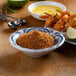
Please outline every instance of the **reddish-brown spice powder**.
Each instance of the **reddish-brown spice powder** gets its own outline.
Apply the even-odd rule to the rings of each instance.
[[[46,33],[39,31],[31,31],[33,32],[26,33],[20,36],[17,40],[17,44],[23,47],[31,49],[41,49],[48,48],[54,45],[55,43],[55,39],[53,37]]]

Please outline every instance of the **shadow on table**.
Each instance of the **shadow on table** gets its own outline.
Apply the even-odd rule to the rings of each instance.
[[[65,56],[70,57],[76,57],[76,46],[68,43],[64,43],[64,45],[57,49],[56,52],[57,52]]]
[[[0,69],[5,70],[3,71],[7,71],[11,73],[17,73],[15,72],[27,74],[25,73],[29,72],[34,72],[39,70],[45,65],[45,61],[47,63],[50,59],[51,55],[50,57],[48,56],[40,58],[32,58],[25,55],[25,54],[21,52],[17,52],[14,54],[0,57]],[[49,61],[52,62],[53,64],[53,61]]]
[[[0,69],[4,71],[2,72],[9,73],[17,75],[22,74],[27,76],[28,74],[29,76],[29,72],[31,75],[31,73],[35,74],[36,72],[36,74],[40,73],[41,75],[41,72],[48,70],[48,68],[52,70],[50,71],[56,71],[56,68],[57,70],[60,65],[62,67],[66,62],[67,61],[63,58],[64,57],[59,54],[53,51],[48,55],[41,58],[32,58],[27,56],[23,53],[19,51],[15,52],[17,53],[11,54],[6,54],[6,56],[4,55],[1,57],[0,55]]]

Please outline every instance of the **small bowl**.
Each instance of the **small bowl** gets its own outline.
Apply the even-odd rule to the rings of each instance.
[[[12,34],[9,39],[11,45],[17,49],[23,52],[29,56],[32,57],[41,57],[56,49],[60,47],[64,42],[65,41],[65,37],[59,32],[51,29],[51,30],[48,28],[38,28],[32,27],[34,28],[28,28],[22,29]],[[51,35],[55,38],[56,42],[57,43],[53,46],[49,48],[41,49],[30,49],[19,46],[16,42],[16,41],[19,37],[21,35],[25,33],[31,32],[32,31],[36,31],[34,30],[38,30],[42,32],[49,33],[47,34]]]
[[[60,8],[64,11],[66,11],[66,6],[60,3],[52,1],[41,1],[33,3],[28,6],[28,10],[33,17],[39,20],[47,20],[39,17],[41,16],[41,15],[33,13],[32,11],[35,7],[43,5],[49,5],[56,6]]]

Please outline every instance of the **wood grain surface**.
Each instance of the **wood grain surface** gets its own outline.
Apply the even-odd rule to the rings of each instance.
[[[0,76],[76,76],[76,46],[66,43],[61,47],[54,51],[53,51],[47,56],[40,58],[33,58],[29,57],[23,53],[18,50],[17,50],[10,45],[9,42],[9,36],[14,32],[16,31],[9,29],[8,25],[7,27],[7,22],[1,21],[0,22]],[[44,26],[44,22],[42,21],[37,20],[33,18],[30,14],[27,9],[28,5],[32,3],[33,2],[30,2],[18,12],[16,12],[18,13],[8,14],[14,17],[26,19],[24,20],[27,20],[27,22],[26,26],[20,27],[19,26],[18,30],[23,28],[30,27],[42,27]],[[52,0],[55,1],[60,2],[66,5],[67,9],[75,13],[76,13],[76,0]],[[6,7],[7,0],[0,0],[0,8],[4,10],[5,10],[5,5]]]

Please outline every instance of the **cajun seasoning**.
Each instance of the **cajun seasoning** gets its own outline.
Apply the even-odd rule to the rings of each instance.
[[[31,31],[33,32],[26,33],[20,36],[17,40],[17,44],[23,47],[31,49],[42,49],[52,47],[55,43],[55,39],[53,37],[46,33],[39,31]]]

